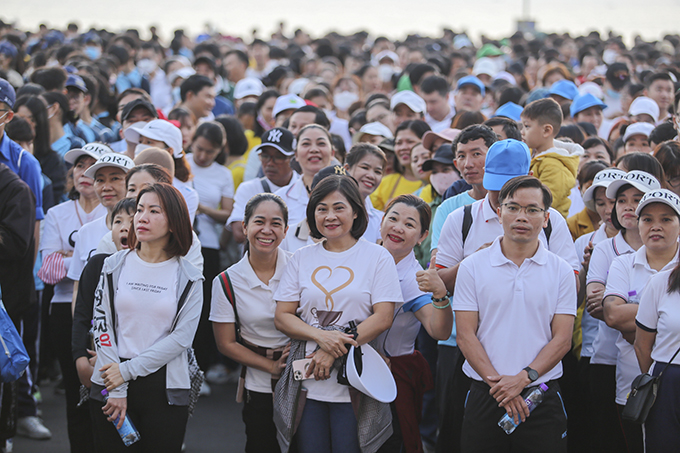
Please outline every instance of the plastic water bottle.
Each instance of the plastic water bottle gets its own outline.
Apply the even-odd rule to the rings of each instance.
[[[544,383],[542,383],[537,387],[533,388],[524,398],[530,412],[531,412],[543,401],[544,393],[548,390],[548,386]],[[522,422],[520,417],[519,423],[515,424],[514,419],[506,413],[499,421],[498,424],[508,435],[514,432],[517,426]]]
[[[112,422],[116,428],[125,446],[129,446],[141,439],[140,438],[140,435],[133,424],[128,415],[126,415],[121,428],[118,428],[117,425],[119,421],[119,417],[114,421]],[[106,401],[108,398],[109,392],[105,389],[100,392]]]

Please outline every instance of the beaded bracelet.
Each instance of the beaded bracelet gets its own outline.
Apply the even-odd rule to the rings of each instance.
[[[450,307],[451,303],[449,298],[447,302],[444,306],[436,305],[433,299],[432,304],[435,308],[440,309],[444,309]]]
[[[441,309],[446,308],[450,306],[450,295],[448,291],[444,294],[446,295],[440,298],[436,298],[433,296],[431,297],[432,305],[436,308]],[[446,305],[441,306],[434,304],[437,303],[444,302],[445,300],[448,301]]]

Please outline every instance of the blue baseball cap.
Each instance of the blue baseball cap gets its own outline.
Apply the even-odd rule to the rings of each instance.
[[[77,75],[73,74],[69,75],[65,84],[65,88],[75,88],[86,94],[88,93],[87,87],[84,81],[81,77]]]
[[[6,40],[2,40],[4,41],[0,41],[0,54],[3,54],[12,58],[16,57],[18,53],[17,49],[13,44]]]
[[[528,146],[523,142],[513,139],[506,139],[494,143],[488,150],[485,162],[485,172],[483,180],[483,185],[486,190],[495,191],[500,191],[505,183],[514,177],[527,175],[530,169],[530,165],[531,155]]]
[[[552,85],[549,92],[552,95],[557,95],[567,99],[572,100],[579,95],[578,87],[572,82],[568,80],[560,80]]]
[[[603,109],[607,107],[603,102],[591,93],[586,93],[576,97],[573,101],[570,108],[570,113],[573,118],[577,114],[591,107],[597,106]]]
[[[493,116],[494,117],[503,117],[519,122],[521,121],[521,114],[523,111],[523,107],[513,102],[507,102],[497,109]]]
[[[8,81],[4,79],[0,78],[0,101],[8,105],[10,109],[13,109],[16,99],[16,94],[14,89]]]
[[[480,79],[475,76],[470,75],[463,77],[458,81],[456,89],[460,89],[467,85],[472,85],[478,88],[483,96],[485,95],[485,86]]]

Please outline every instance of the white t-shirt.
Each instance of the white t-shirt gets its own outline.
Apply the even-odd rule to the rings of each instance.
[[[201,251],[201,244],[196,233],[192,230],[192,243],[190,248],[185,257],[188,261],[202,272],[203,270],[204,260]],[[117,252],[117,250],[112,238],[112,233],[110,230],[100,241],[95,254],[113,254]]]
[[[395,308],[395,315],[391,328],[378,337],[378,343],[388,357],[393,357],[412,354],[414,350],[415,341],[422,323],[415,317],[415,312],[431,302],[431,294],[420,291],[416,278],[416,272],[423,270],[412,251],[409,255],[396,264],[404,304]]]
[[[613,296],[619,297],[629,304],[639,304],[640,295],[650,278],[658,272],[650,268],[646,256],[646,249],[643,245],[637,252],[624,255],[615,258],[611,265],[608,278],[604,297]],[[616,343],[619,352],[616,364],[616,404],[625,405],[632,382],[641,372],[633,345],[627,342],[619,331]],[[675,258],[663,267],[662,271],[671,270],[675,267],[678,261],[677,252]]]
[[[228,273],[234,290],[235,302],[239,318],[241,336],[247,341],[258,346],[274,349],[286,345],[289,341],[288,337],[276,329],[274,322],[276,303],[274,299],[274,295],[291,254],[279,248],[276,266],[276,270],[268,285],[261,281],[255,273],[249,261],[247,253],[240,261],[229,268]],[[225,295],[219,276],[212,281],[212,297],[210,317],[210,322],[229,323],[236,323],[233,307]],[[249,367],[246,372],[245,389],[261,393],[271,393],[271,374]]]
[[[504,256],[498,237],[490,247],[473,254],[462,262],[459,268],[453,298],[453,310],[458,311],[476,311],[479,316],[477,335],[498,375],[514,375],[530,364],[552,339],[551,323],[555,314],[576,315],[576,287],[572,270],[568,263],[558,256],[548,251],[541,242],[533,257],[525,260],[520,267]],[[554,368],[543,375],[533,385],[559,378],[562,374],[562,365],[560,361]],[[467,361],[463,365],[464,374],[478,381],[483,380]]]
[[[437,246],[437,264],[446,267],[451,267],[461,262],[464,258],[473,254],[484,244],[493,241],[498,237],[503,235],[503,228],[498,219],[497,214],[490,205],[488,195],[483,199],[472,203],[471,213],[473,222],[464,244],[462,238],[462,227],[464,215],[464,207],[458,208],[447,217],[442,228]],[[574,250],[573,241],[565,220],[555,209],[549,208],[552,230],[550,238],[548,242],[543,230],[539,233],[539,238],[543,245],[547,246],[549,250],[567,261],[575,271],[579,271],[581,267],[580,262]]]
[[[160,340],[168,335],[177,312],[177,301],[179,261],[176,257],[160,263],[148,263],[139,258],[136,251],[132,251],[126,257],[119,277],[115,297],[116,325],[118,353],[119,357],[130,359],[136,357]]]
[[[575,215],[582,211],[585,207],[582,196],[577,183],[577,185],[572,188],[569,197],[568,197],[571,202],[568,213],[568,217]]]
[[[274,297],[276,301],[299,302],[298,314],[304,322],[312,326],[335,326],[348,327],[350,319],[358,324],[368,318],[373,312],[372,305],[382,302],[403,303],[395,262],[389,252],[382,247],[360,239],[354,246],[342,252],[332,252],[325,250],[323,242],[301,248],[292,255]],[[321,381],[305,380],[303,386],[308,390],[307,398],[327,402],[350,402],[348,387],[337,383],[337,369],[331,373],[330,379]],[[306,355],[311,354],[318,347],[314,341],[306,341]]]
[[[448,128],[452,128],[451,124],[453,119],[455,115],[455,109],[451,107],[449,113],[440,121],[438,121],[433,118],[427,113],[425,115],[425,122],[429,125],[433,132],[440,132]]]
[[[275,194],[279,195],[284,201],[288,208],[288,224],[292,226],[297,224],[302,220],[306,219],[306,210],[309,199],[309,195],[302,178],[301,177],[293,183],[276,191]]]
[[[178,189],[183,196],[187,204],[188,209],[192,225],[193,225],[199,203],[199,196],[197,191],[193,187],[191,180],[185,183],[181,181],[175,177],[173,177],[173,186]]]
[[[230,216],[226,223],[228,226],[234,222],[243,221],[245,214],[245,208],[249,200],[256,195],[264,192],[261,180],[258,178],[242,182],[238,187],[234,196],[234,203],[231,215]],[[269,180],[265,178],[269,186],[272,193],[277,192],[281,187],[276,185]],[[289,185],[295,182],[300,176],[294,171]]]
[[[83,269],[92,255],[96,254],[96,250],[101,239],[110,231],[106,222],[106,214],[82,226],[74,236],[76,244],[73,252],[73,256],[66,276],[73,281],[79,281]]]
[[[599,328],[599,324],[604,322],[591,316],[586,310],[584,310],[581,322],[582,338],[581,357],[592,357],[593,353],[593,344],[598,333]],[[576,252],[580,259],[583,260],[584,251],[588,243],[592,241],[593,246],[604,240],[608,239],[606,233],[606,225],[603,224],[594,232],[587,233],[577,238],[574,244]]]
[[[668,282],[672,269],[658,273],[650,278],[640,297],[640,302],[635,324],[647,332],[655,332],[656,336],[651,355],[652,359],[656,362],[668,363],[680,346],[680,293],[676,292],[668,294]],[[680,354],[672,362],[680,366]]]
[[[72,200],[52,207],[46,214],[40,239],[40,248],[43,258],[60,250],[73,251],[80,228],[93,220],[106,215],[106,209],[100,204],[89,213],[85,212],[78,201]],[[72,302],[73,282],[70,278],[64,278],[54,286],[54,294],[50,303],[68,303]],[[73,257],[63,257],[65,268],[68,274]]]
[[[626,243],[621,231],[615,236],[600,242],[595,246],[592,253],[586,281],[586,285],[594,282],[602,284],[606,286],[610,267],[615,258],[622,255],[635,252],[635,250]],[[616,340],[619,336],[619,332],[607,326],[605,322],[600,321],[597,335],[593,343],[593,352],[590,363],[594,364],[615,365],[619,351],[616,347]]]
[[[219,206],[223,197],[230,198],[234,198],[234,186],[231,171],[227,168],[215,162],[207,168],[198,166],[194,161],[193,156],[188,156],[192,172],[194,176],[193,183],[194,188],[199,196],[200,204],[216,210]],[[219,250],[219,239],[222,231],[223,225],[218,223],[206,214],[197,214],[197,229],[202,246],[206,248]]]
[[[367,196],[365,200],[365,205],[368,216],[368,223],[367,228],[362,238],[372,243],[377,243],[381,240],[380,229],[381,224],[384,214],[385,213],[375,208],[374,208],[369,196]]]

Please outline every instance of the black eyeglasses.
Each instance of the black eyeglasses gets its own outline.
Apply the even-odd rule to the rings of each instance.
[[[259,156],[262,162],[265,163],[269,162],[271,159],[274,163],[279,164],[285,162],[290,158],[289,156],[281,155],[277,156],[273,156],[266,154],[261,153]]]
[[[537,217],[541,215],[546,211],[541,208],[534,206],[523,206],[516,203],[505,203],[500,206],[505,208],[509,213],[515,215],[519,214],[523,209],[528,217]]]

